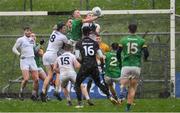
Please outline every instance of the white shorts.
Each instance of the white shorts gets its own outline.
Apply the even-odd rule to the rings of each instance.
[[[76,78],[77,75],[75,71],[71,71],[67,72],[64,72],[60,73],[60,79],[61,85],[64,89],[68,84],[70,80],[72,84],[75,84]]]
[[[48,50],[43,56],[43,64],[44,66],[48,66],[54,64],[56,59],[57,59],[58,55],[57,57],[57,53],[48,52]]]
[[[108,76],[105,76],[105,82],[108,84],[112,84],[114,81],[116,83],[120,81],[120,78],[112,78]]]
[[[126,79],[138,79],[140,75],[141,69],[140,67],[132,66],[125,66],[123,67],[122,67],[121,72],[121,76],[122,80],[123,78]]]
[[[38,73],[45,73],[45,72],[42,67],[38,67],[38,69],[37,67]]]
[[[20,66],[21,70],[27,70],[36,71],[37,70],[37,66],[35,61],[34,58],[35,57],[26,57],[28,58],[24,58],[22,59],[21,57],[20,62]]]

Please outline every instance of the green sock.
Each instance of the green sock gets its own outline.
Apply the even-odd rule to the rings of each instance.
[[[127,103],[127,110],[130,110],[131,104]]]

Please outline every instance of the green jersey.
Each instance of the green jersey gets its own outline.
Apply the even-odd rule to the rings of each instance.
[[[82,28],[82,19],[80,18],[78,19],[73,19],[72,22],[72,30],[71,31],[72,39],[76,41],[80,40],[82,37],[81,26]]]
[[[121,54],[122,67],[123,66],[135,66],[140,67],[141,65],[141,55],[142,55],[141,51],[145,43],[145,40],[139,36],[135,35],[129,35],[129,36],[122,38],[120,42],[120,46],[123,48]]]
[[[37,43],[34,47],[34,50],[35,58],[34,58],[36,62],[37,67],[43,67],[42,61],[42,57],[41,56],[40,57],[38,53],[39,49],[42,49],[41,45]]]
[[[68,39],[72,39],[71,29],[67,29],[66,32],[67,30],[66,36]]]
[[[106,76],[110,77],[111,78],[119,78],[120,76],[120,69],[122,68],[119,67],[120,65],[116,57],[116,51],[109,51],[111,52],[106,52],[105,55],[106,56],[105,63],[105,72]]]

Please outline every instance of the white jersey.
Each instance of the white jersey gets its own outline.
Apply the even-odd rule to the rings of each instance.
[[[35,43],[33,39],[31,38],[29,38],[25,36],[18,38],[13,48],[13,52],[18,55],[21,55],[21,58],[34,57],[34,52],[33,48]]]
[[[71,71],[75,72],[75,68],[74,70],[75,67],[74,67],[76,63],[78,63],[77,59],[76,59],[75,55],[70,52],[64,52],[63,54],[56,59],[57,64],[58,62],[60,73],[67,72],[73,72]]]
[[[49,52],[56,53],[57,55],[57,53],[63,46],[63,44],[68,42],[68,41],[67,37],[63,34],[57,31],[53,31],[49,39],[48,47],[47,48],[46,53],[48,51]]]

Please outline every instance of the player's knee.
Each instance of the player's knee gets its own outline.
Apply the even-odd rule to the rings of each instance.
[[[38,83],[39,82],[39,78],[35,78],[33,81],[35,82],[33,83]]]

